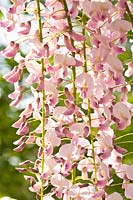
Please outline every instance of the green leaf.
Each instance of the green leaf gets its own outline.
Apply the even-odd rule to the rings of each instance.
[[[49,57],[49,61],[51,65],[54,65],[54,55],[53,55]]]
[[[86,40],[85,41],[86,45],[90,47],[91,46],[90,37],[86,31],[86,35],[84,36],[86,36]]]
[[[127,35],[128,39],[133,39],[133,32],[132,31],[128,31]]]
[[[123,62],[127,61],[128,60],[132,59],[132,55],[131,48],[132,44],[129,42],[127,42],[125,46],[126,50],[125,52],[119,55],[118,56],[119,59]]]
[[[75,180],[76,183],[84,183],[84,184],[88,183],[92,183],[94,182],[90,179],[86,180],[83,180],[82,176],[77,176]]]
[[[0,21],[3,19],[4,15],[2,11],[0,9]]]

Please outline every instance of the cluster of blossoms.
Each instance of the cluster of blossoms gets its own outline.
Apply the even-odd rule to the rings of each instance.
[[[119,130],[123,130],[131,124],[131,118],[133,111],[133,107],[128,101],[127,96],[131,89],[130,85],[125,79],[125,75],[129,77],[133,76],[133,62],[128,62],[126,68],[118,56],[126,51],[124,46],[127,41],[127,32],[132,30],[132,23],[123,17],[126,12],[132,20],[131,10],[133,5],[129,4],[126,0],[119,0],[115,4],[108,0],[89,1],[87,0],[51,0],[41,1],[11,0],[12,5],[7,9],[0,7],[3,14],[3,19],[0,23],[0,28],[4,30],[6,35],[11,37],[7,37],[8,45],[1,53],[5,58],[9,59],[13,58],[17,64],[11,71],[4,75],[5,79],[14,85],[14,92],[8,95],[12,101],[10,106],[18,106],[27,91],[32,97],[21,114],[19,120],[14,123],[13,127],[17,129],[17,134],[21,137],[13,143],[16,145],[15,151],[20,152],[28,145],[33,144],[38,146],[38,155],[35,161],[27,160],[21,163],[21,168],[16,168],[22,172],[27,172],[31,175],[25,175],[25,179],[30,180],[30,185],[29,190],[36,193],[36,199],[49,200],[59,199],[68,200],[72,199],[77,200],[115,200],[113,199],[122,200],[122,195],[116,191],[112,194],[108,194],[108,188],[114,184],[113,174],[122,179],[121,186],[127,199],[133,199],[133,165],[122,164],[123,155],[128,151],[116,144],[115,139],[114,125]],[[37,121],[39,125],[34,130],[30,127],[33,121]],[[115,92],[119,92],[119,98],[116,98]]]

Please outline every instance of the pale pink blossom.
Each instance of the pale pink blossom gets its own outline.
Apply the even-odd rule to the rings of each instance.
[[[75,159],[76,153],[76,146],[75,148],[73,144],[65,144],[61,146],[59,150],[59,156],[65,159],[66,160],[70,161]]]
[[[19,86],[18,83],[15,83],[15,91],[10,94],[9,93],[9,98],[13,100],[10,104],[10,106],[17,106],[20,101],[22,98],[22,96],[23,86]]]
[[[67,188],[71,187],[71,182],[64,177],[60,174],[54,174],[53,176],[52,174],[50,181],[52,185],[56,187],[58,191],[62,194],[64,189],[69,189]]]
[[[18,44],[13,41],[11,41],[9,45],[2,51],[1,50],[2,55],[6,57],[6,58],[10,58],[15,57],[15,56],[17,53],[19,49],[19,44]]]
[[[64,112],[68,109],[64,106],[58,106],[54,109],[53,114],[55,118],[56,119],[60,122],[70,122],[72,120],[72,116],[68,115],[64,115]]]
[[[45,159],[44,170],[43,175],[42,173],[41,178],[45,180],[49,177],[50,179],[50,176],[54,173],[59,173],[60,171],[60,167],[61,169],[60,164],[58,164],[52,156],[50,156]]]
[[[54,57],[55,66],[57,64],[59,64],[61,66],[75,66],[76,62],[74,58],[71,56],[70,56],[63,54],[56,53]]]
[[[39,193],[40,192],[41,184],[42,183],[36,182],[35,184],[29,187],[29,189],[32,193],[33,192]]]
[[[25,9],[25,5],[24,4],[26,0],[21,0],[15,1],[17,0],[11,0],[11,1],[13,4],[9,7],[8,12],[10,14],[16,14],[17,10],[19,9],[23,11]]]
[[[28,133],[29,131],[29,123],[28,122],[24,122],[24,124],[23,122],[17,131],[16,134],[20,135],[24,135]]]
[[[118,31],[120,40],[121,43],[125,43],[127,41],[126,34],[125,36],[126,32],[127,32],[132,29],[132,27],[131,23],[125,20],[116,19],[115,21],[111,23],[111,27],[114,31]]]
[[[17,145],[22,145],[20,144],[25,143],[26,139],[26,138],[25,134],[24,136],[21,136],[20,139],[17,140],[12,144]]]
[[[44,84],[44,88],[46,92],[47,100],[46,101],[49,106],[53,106],[57,104],[58,100],[58,91],[54,83],[53,84],[51,80],[45,80]]]
[[[92,158],[88,158],[84,159],[80,161],[79,160],[78,167],[77,166],[78,170],[80,170],[82,175],[82,179],[85,180],[89,179],[88,178],[88,172],[92,172],[94,167],[93,165],[93,161]]]
[[[122,34],[127,32],[128,31],[132,29],[132,27],[131,23],[126,20],[117,19],[111,23],[111,28],[116,31],[118,31]]]
[[[34,133],[30,133],[27,140],[26,139],[26,144],[33,144],[34,143],[36,138]]]
[[[126,127],[126,126],[130,125],[131,121],[131,114],[129,109],[124,103],[120,102],[119,102],[115,104],[113,108],[113,115],[120,121],[116,122],[119,129],[125,129]]]
[[[99,45],[99,48],[93,48],[91,52],[92,57],[91,60],[94,65],[102,65],[106,60],[110,51],[109,48],[106,47],[102,45]]]
[[[4,28],[4,30],[5,28],[7,32],[9,32],[13,31],[15,27],[15,23],[11,20],[7,20],[0,22],[0,26]]]
[[[15,91],[9,94],[8,97],[11,99],[16,99],[19,95],[20,97],[20,95],[23,90],[23,86],[19,86],[16,82],[15,87]]]
[[[88,137],[89,133],[89,127],[87,125],[86,123],[75,123],[71,125],[70,128],[71,133],[76,137],[82,136],[83,137],[85,133]],[[84,132],[87,131],[87,133]],[[87,126],[88,128],[87,130]]]
[[[21,152],[24,148],[26,145],[26,143],[25,142],[21,142],[21,144],[15,148],[14,147],[14,151],[19,152]]]
[[[45,195],[43,198],[43,200],[54,200],[54,198],[50,195]]]
[[[123,67],[122,63],[117,57],[110,55],[109,55],[107,59],[107,63],[108,63],[110,67],[109,67],[111,71],[115,73],[116,74],[121,74],[122,70],[123,72]]]
[[[133,164],[129,165],[126,169],[126,175],[129,180],[133,180]]]
[[[133,62],[131,62],[128,64],[128,68],[125,73],[125,76],[129,77],[133,76]]]
[[[45,135],[46,139],[46,142],[50,144],[52,147],[57,146],[59,146],[61,142],[60,138],[58,137],[57,136],[54,128],[49,128],[46,133]]]
[[[122,158],[122,154],[121,154],[114,149],[111,151],[111,152],[110,156],[105,159],[104,162],[108,167],[109,165],[113,167],[112,168],[116,170],[116,171],[120,169],[121,165]]]
[[[108,17],[108,11],[109,13],[112,7],[112,4],[109,2],[95,2],[97,1],[90,2],[86,0],[83,3],[83,8],[87,15],[91,17],[97,21],[99,20],[103,21],[107,18],[105,17]]]
[[[73,185],[69,191],[69,193],[70,197],[75,199],[76,200],[82,200],[80,199],[85,200],[87,199],[92,200],[92,198],[90,198],[91,196],[90,192],[88,188],[89,187],[85,187],[81,188],[77,185],[74,185],[74,187]]]
[[[84,41],[85,40],[85,36],[72,31],[70,32],[69,33],[70,36],[73,40],[78,41]]]
[[[17,66],[16,66],[12,69],[14,70],[12,70],[8,73],[4,75],[4,80],[5,78],[8,82],[13,83],[18,82],[21,76],[22,72],[22,70]]]
[[[25,22],[24,24],[24,22],[20,23],[20,25],[18,33],[23,34],[24,35],[29,34],[31,27],[31,22],[29,21]]]
[[[117,200],[115,199],[119,200],[123,200],[122,196],[117,192],[115,192],[107,196],[106,200]]]
[[[111,154],[111,152],[113,148],[113,144],[112,137],[108,134],[106,132],[102,132],[98,134],[97,135],[98,144],[101,150],[101,158],[104,159],[108,158]]]
[[[17,128],[19,128],[20,127],[22,123],[26,122],[26,116],[22,115],[24,116],[19,117],[21,118],[13,124],[12,127]]]
[[[125,187],[125,196],[130,199],[133,199],[133,184],[131,182],[129,185],[128,183]]]
[[[75,82],[76,86],[80,93],[80,96],[83,98],[89,98],[93,95],[93,91],[94,85],[93,79],[90,74],[86,73],[82,73],[78,75]]]
[[[72,6],[69,12],[71,17],[71,18],[75,18],[78,14],[78,8],[79,2],[77,1],[73,1],[72,4]]]
[[[35,14],[36,16],[37,12],[37,6],[36,1],[31,1],[33,2],[28,2],[27,6],[26,7],[26,11],[30,14]],[[45,9],[44,5],[42,3],[38,3],[40,4],[40,8],[41,10]]]
[[[27,79],[27,82],[32,83],[39,81],[38,80],[41,76],[41,71],[42,69],[40,64],[34,60],[27,60],[26,62],[25,60],[25,65],[27,70],[30,74]]]
[[[107,19],[110,23],[111,19],[110,14],[112,13],[114,8],[113,8],[112,4],[108,1],[109,2],[101,2],[95,1],[91,2],[86,0],[84,1],[83,2],[83,8],[84,12],[88,15],[90,19],[87,24],[88,26],[91,30],[95,30],[99,28],[99,27],[102,23],[103,22]]]
[[[73,51],[77,50],[72,46],[70,39],[71,38],[67,38],[69,37],[64,35],[64,42],[68,50]]]
[[[25,116],[26,118],[30,117],[32,113],[32,108],[33,110],[32,105],[31,103],[29,104],[28,105],[24,110],[24,111],[18,116],[21,117]]]
[[[66,86],[65,91],[65,93],[68,100],[70,101],[74,101],[74,98],[72,94]]]

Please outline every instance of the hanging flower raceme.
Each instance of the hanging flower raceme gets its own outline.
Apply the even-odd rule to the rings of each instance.
[[[130,99],[133,70],[132,69],[132,57],[128,55],[130,43],[130,33],[132,29],[132,3],[124,0],[120,0],[112,2],[107,0],[88,1],[48,0],[45,3],[39,0],[29,1],[26,0],[20,1],[11,0],[12,4],[8,9],[2,8],[3,13],[3,17],[0,23],[0,28],[4,33],[7,40],[7,46],[0,53],[7,59],[13,59],[17,63],[4,77],[8,82],[14,84],[15,90],[8,96],[12,101],[10,105],[16,107],[24,107],[18,119],[12,126],[17,129],[16,133],[19,137],[14,143],[15,147],[14,150],[18,152],[24,151],[27,145],[38,148],[36,160],[28,160],[21,162],[17,170],[24,173],[29,173],[24,178],[30,182],[29,191],[36,193],[36,199],[41,200],[50,200],[59,199],[68,200],[72,199],[79,200],[84,200],[105,199],[110,200],[115,199],[122,200],[122,195],[114,190],[111,195],[108,187],[114,187],[117,175],[122,180],[120,185],[126,198],[133,199],[132,189],[133,187],[132,181],[133,179],[132,174],[133,166],[125,163],[124,157],[130,154],[126,149],[118,145],[124,143],[119,140],[124,138],[126,133],[130,137],[130,133],[124,132],[127,126],[131,126],[131,119],[133,111]],[[124,142],[132,142],[127,140]]]

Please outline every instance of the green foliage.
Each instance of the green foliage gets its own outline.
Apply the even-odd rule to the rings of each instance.
[[[1,10],[0,11],[0,22],[2,20],[4,16]]]

